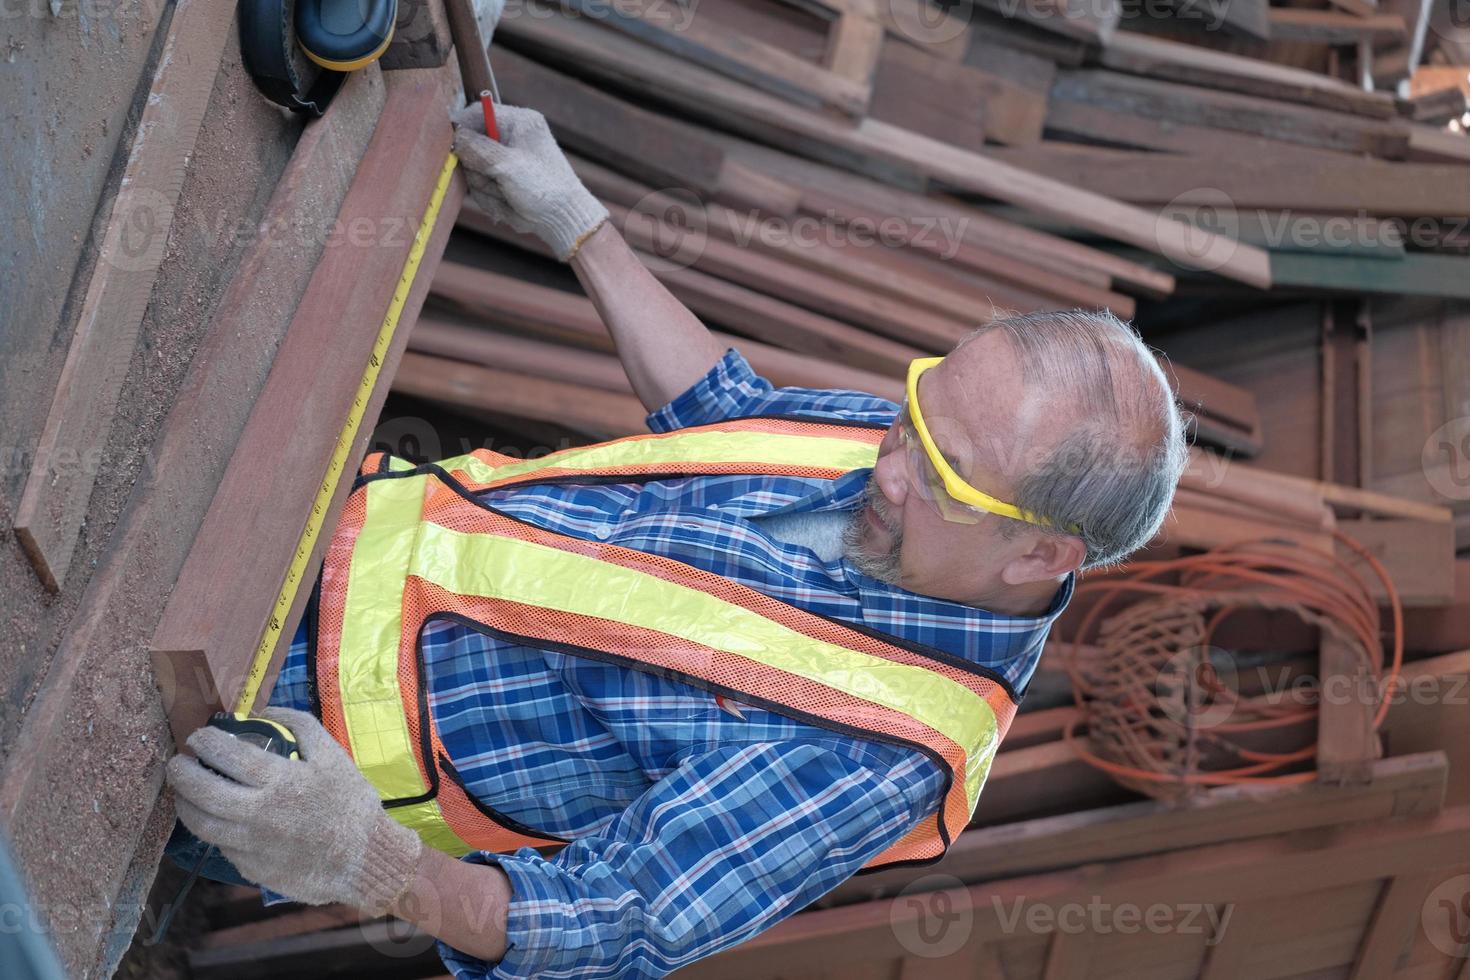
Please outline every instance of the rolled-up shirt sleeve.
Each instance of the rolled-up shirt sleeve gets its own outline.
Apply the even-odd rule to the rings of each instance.
[[[573,841],[549,860],[528,847],[511,854],[475,853],[466,860],[500,865],[511,881],[506,956],[491,965],[441,944],[440,953],[457,978],[658,977],[761,933],[840,884],[937,807],[943,779],[937,767],[918,752],[903,751],[896,766],[882,772],[817,743],[794,741],[728,746],[691,756],[596,834]]]
[[[681,428],[761,415],[801,415],[888,425],[899,407],[894,403],[873,395],[851,390],[790,387],[777,388],[754,372],[747,360],[732,347],[701,379],[667,404],[647,416],[646,423],[652,432],[667,432]]]

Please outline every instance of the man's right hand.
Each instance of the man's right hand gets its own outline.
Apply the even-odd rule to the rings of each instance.
[[[582,184],[553,138],[544,116],[536,110],[497,104],[496,119],[501,138],[498,142],[486,137],[482,105],[476,101],[452,116],[456,128],[454,149],[464,166],[472,200],[496,221],[521,232],[532,232],[544,241],[561,261],[568,261],[587,238],[609,217],[606,209]]]

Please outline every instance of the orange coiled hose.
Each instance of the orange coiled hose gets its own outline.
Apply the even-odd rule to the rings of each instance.
[[[1270,733],[1314,721],[1319,703],[1285,704],[1266,698],[1243,698],[1222,678],[1216,662],[1228,656],[1210,645],[1217,628],[1232,615],[1245,609],[1288,611],[1357,652],[1373,685],[1367,694],[1377,699],[1372,725],[1382,724],[1403,660],[1403,616],[1400,598],[1382,564],[1356,541],[1334,531],[1335,539],[1360,559],[1383,585],[1391,615],[1391,656],[1385,669],[1383,626],[1378,602],[1355,566],[1334,555],[1279,541],[1252,541],[1176,559],[1137,562],[1079,585],[1077,592],[1097,599],[1083,617],[1067,649],[1066,667],[1080,714],[1066,729],[1065,737],[1081,758],[1139,792],[1162,798],[1177,798],[1213,785],[1301,783],[1316,777],[1300,767],[1315,756],[1315,744],[1287,752],[1251,747],[1247,734],[1269,743]],[[1079,662],[1082,643],[1094,638],[1100,655],[1090,664]],[[1087,727],[1085,743],[1077,732],[1082,723]]]

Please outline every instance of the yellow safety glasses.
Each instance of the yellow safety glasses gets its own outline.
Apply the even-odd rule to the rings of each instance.
[[[898,433],[907,453],[911,470],[917,477],[912,483],[921,497],[932,504],[943,520],[954,523],[975,524],[987,514],[995,514],[1042,526],[1051,526],[1050,522],[974,488],[963,480],[937,448],[920,411],[916,385],[922,374],[942,362],[944,357],[931,357],[912,360],[908,370],[905,402],[898,418]]]

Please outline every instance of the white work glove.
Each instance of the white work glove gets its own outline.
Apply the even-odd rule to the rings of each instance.
[[[310,904],[344,903],[372,915],[384,915],[411,883],[423,845],[419,836],[387,815],[375,790],[346,753],[311,713],[274,707],[262,715],[291,729],[298,742],[301,759],[286,759],[211,727],[198,728],[186,741],[199,759],[178,755],[169,761],[166,778],[176,792],[178,817],[198,838],[215,845],[247,880],[298,901]]]
[[[477,101],[452,116],[455,127],[454,149],[464,167],[472,200],[495,220],[521,232],[534,233],[546,243],[561,261],[568,261],[584,241],[608,218],[608,211],[582,184],[554,139],[543,115],[535,110],[499,104],[494,108],[500,141],[486,137],[482,107]]]

